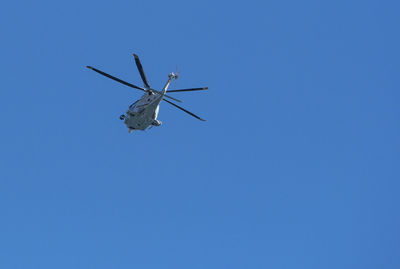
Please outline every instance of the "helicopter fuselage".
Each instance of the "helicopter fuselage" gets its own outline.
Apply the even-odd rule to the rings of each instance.
[[[125,115],[121,115],[121,119],[123,119],[125,124],[129,130],[145,130],[151,126],[160,126],[161,122],[157,120],[159,109],[159,105],[164,95],[156,93],[150,92],[149,93],[145,93],[142,97],[131,105],[129,107]]]
[[[138,100],[131,105],[125,115],[121,115],[120,119],[124,121],[130,132],[133,130],[145,130],[150,127],[155,126],[160,126],[162,122],[157,120],[159,109],[159,104],[163,99],[172,79],[176,79],[177,76],[173,73],[168,74],[168,79],[162,91],[158,91],[148,88],[145,94]]]

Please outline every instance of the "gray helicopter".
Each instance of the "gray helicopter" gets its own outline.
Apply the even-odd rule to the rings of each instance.
[[[168,79],[161,92],[151,88],[144,73],[139,57],[135,54],[133,54],[139,72],[144,84],[144,87],[140,87],[127,82],[120,79],[95,68],[90,66],[86,67],[102,75],[112,79],[125,85],[145,92],[141,98],[130,105],[126,113],[121,115],[119,119],[123,120],[129,131],[136,130],[144,130],[149,129],[154,126],[160,126],[163,122],[157,120],[160,102],[164,101],[170,104],[192,116],[204,122],[205,120],[185,109],[170,101],[165,99],[165,97],[178,102],[182,102],[180,100],[167,95],[167,93],[207,90],[209,87],[172,90],[167,90],[172,80],[176,80],[179,74],[173,72],[168,75]]]

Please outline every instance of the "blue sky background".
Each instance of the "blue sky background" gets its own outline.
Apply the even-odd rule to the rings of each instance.
[[[3,3],[0,13],[2,89],[0,93],[1,120],[0,189],[0,268],[98,268],[336,268],[400,268],[399,163],[400,159],[399,90],[399,3],[394,1],[284,1],[10,1]],[[138,85],[142,85],[131,53],[139,55],[151,86],[160,89],[177,64],[182,75],[172,88],[209,86],[209,92],[180,93],[174,95],[184,100],[183,106],[208,120],[204,124],[165,103],[161,105],[159,118],[164,124],[149,131],[130,134],[118,118],[141,93],[99,75],[84,66],[91,65]]]

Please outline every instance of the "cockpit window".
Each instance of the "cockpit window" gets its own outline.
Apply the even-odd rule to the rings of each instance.
[[[136,101],[128,107],[131,109],[133,109],[135,105],[139,102],[139,101],[140,100]]]

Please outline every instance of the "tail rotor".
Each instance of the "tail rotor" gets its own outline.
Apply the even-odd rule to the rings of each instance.
[[[176,65],[176,71],[175,72],[171,72],[169,76],[172,80],[173,79],[177,80],[180,74],[180,72],[178,72],[178,68]]]

